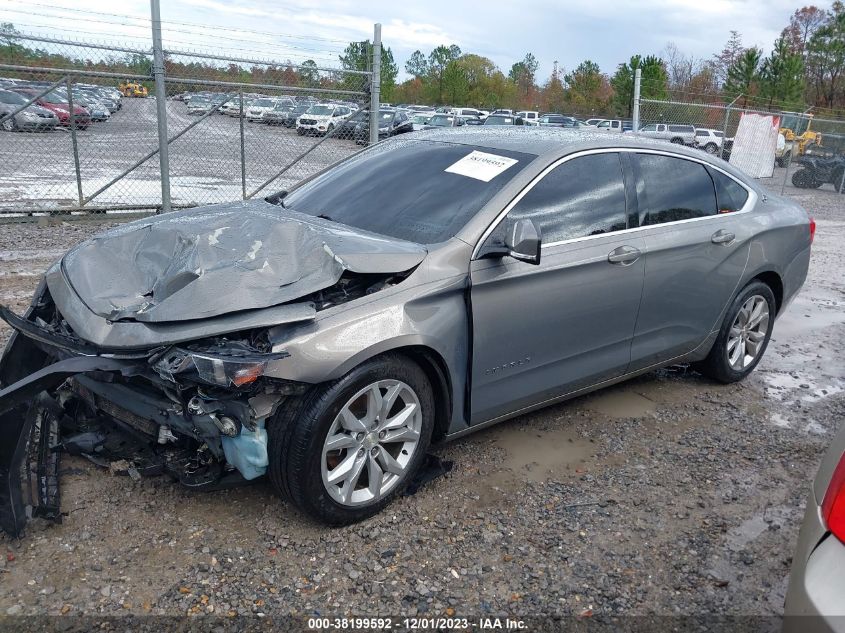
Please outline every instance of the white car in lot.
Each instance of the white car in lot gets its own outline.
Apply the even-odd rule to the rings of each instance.
[[[241,106],[239,97],[225,102],[220,108],[219,112],[228,116],[237,117],[241,115]],[[244,96],[243,105],[243,113],[247,112],[254,99],[248,99]]]
[[[540,113],[536,111],[520,111],[516,112],[515,116],[523,118],[524,125],[531,125],[535,126],[539,125],[540,117]]]
[[[696,147],[705,151],[710,154],[716,154],[721,150],[724,137],[723,131],[715,129],[703,128],[696,128],[695,135]]]
[[[351,107],[329,103],[320,103],[312,106],[303,114],[297,119],[296,126],[298,135],[313,134],[325,135],[332,132],[338,125],[349,117],[352,113]]]
[[[245,117],[247,121],[256,122],[260,122],[266,112],[273,110],[277,103],[285,102],[292,107],[294,105],[292,100],[285,100],[274,98],[261,98],[254,100],[246,111]]]

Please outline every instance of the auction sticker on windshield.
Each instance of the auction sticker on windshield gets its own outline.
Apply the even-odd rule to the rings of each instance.
[[[488,182],[501,173],[518,162],[518,160],[493,154],[477,151],[473,151],[456,162],[443,171],[456,174]]]

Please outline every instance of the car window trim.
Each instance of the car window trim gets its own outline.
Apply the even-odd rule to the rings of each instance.
[[[505,219],[512,208],[541,180],[554,169],[567,161],[584,156],[605,153],[647,153],[688,160],[716,170],[733,180],[748,192],[748,197],[742,208],[729,214],[719,214],[673,221],[660,224],[633,227],[614,232],[576,238],[541,244],[542,249],[589,240],[614,236],[688,223],[712,220],[749,212],[755,205],[759,197],[755,191],[726,171],[708,161],[667,150],[646,148],[624,147],[600,148],[580,151],[557,159],[547,166],[524,187],[502,210],[482,234],[475,246],[470,259],[476,260],[485,242]],[[623,175],[626,166],[623,161]],[[716,194],[714,182],[714,195]]]

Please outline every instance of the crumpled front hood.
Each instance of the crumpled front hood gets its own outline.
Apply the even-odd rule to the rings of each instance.
[[[209,318],[232,312],[267,307],[289,302],[334,285],[344,272],[389,274],[407,271],[420,264],[427,252],[423,246],[353,229],[339,224],[301,214],[263,201],[254,201],[225,205],[218,205],[130,223],[87,241],[69,252],[62,261],[62,271],[73,289],[92,312],[111,321],[126,319],[144,322],[159,323]]]

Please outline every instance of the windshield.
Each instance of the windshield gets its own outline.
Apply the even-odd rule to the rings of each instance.
[[[256,99],[251,105],[254,107],[273,107],[275,104],[275,102],[269,99]]]
[[[386,112],[380,112],[379,114],[380,122],[383,123],[388,123],[393,120],[394,116],[393,112],[388,111]]]
[[[307,113],[310,114],[320,116],[327,116],[333,113],[335,108],[331,106],[321,105],[316,105],[308,109]]]
[[[531,154],[448,143],[425,141],[401,141],[380,144],[355,156],[294,190],[283,199],[284,207],[313,216],[323,216],[340,223],[399,239],[425,244],[444,242],[454,236],[487,202],[537,156]],[[480,175],[485,167],[466,159],[474,151],[484,153],[488,163],[504,156],[506,165],[487,181],[463,173]],[[371,186],[373,182],[380,182],[378,187]]]
[[[453,122],[454,118],[453,116],[440,115],[436,115],[429,118],[428,125],[434,126],[451,127]]]
[[[68,102],[66,98],[61,96],[55,92],[51,92],[41,98],[44,102],[52,104],[67,104]]]
[[[413,123],[420,124],[424,124],[429,121],[430,117],[431,116],[423,115],[417,115],[412,118]]]
[[[5,91],[0,91],[0,103],[19,105],[26,103],[28,99],[16,93]]]
[[[273,109],[275,111],[288,111],[292,110],[292,106],[289,103],[283,102],[276,104]]]

